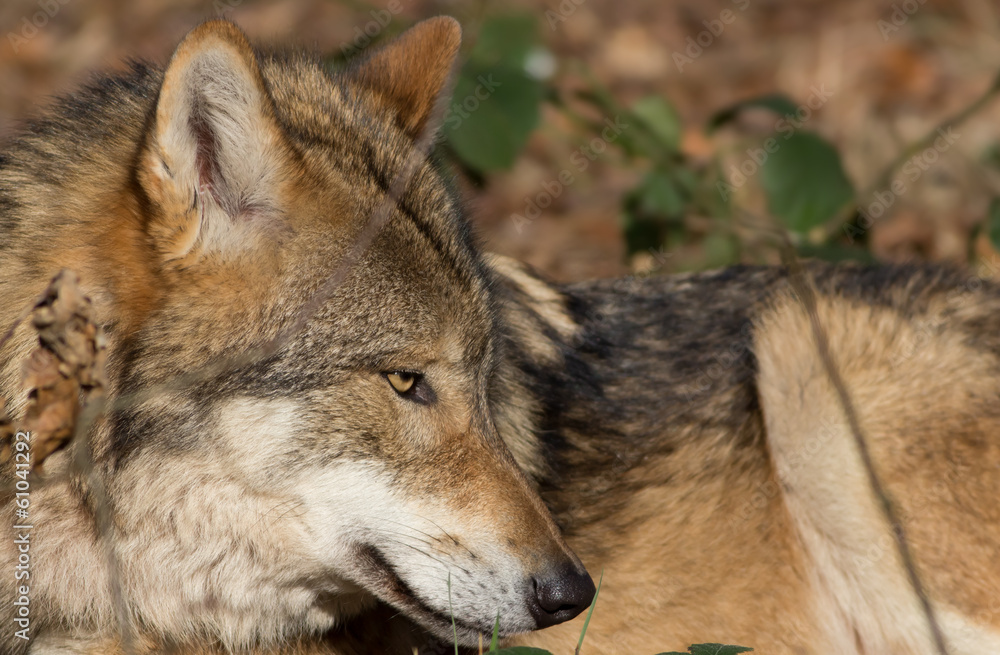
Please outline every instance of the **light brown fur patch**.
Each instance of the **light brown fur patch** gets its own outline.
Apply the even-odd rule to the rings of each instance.
[[[995,649],[1000,635],[997,590],[1000,586],[1000,566],[995,547],[1000,541],[1000,507],[983,499],[1000,497],[1000,482],[995,463],[1000,460],[1000,391],[995,357],[969,348],[967,335],[949,326],[948,303],[937,299],[926,314],[908,322],[895,311],[822,297],[817,312],[853,402],[879,474],[895,502],[923,578],[956,654]],[[842,409],[819,358],[808,317],[798,301],[783,296],[760,318],[756,349],[760,364],[759,386],[773,460],[781,481],[785,501],[808,555],[813,603],[826,640],[836,652],[931,652],[925,619],[899,560],[895,542],[873,496]]]

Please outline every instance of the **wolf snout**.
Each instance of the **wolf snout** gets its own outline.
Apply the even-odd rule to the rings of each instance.
[[[532,577],[533,591],[529,605],[531,613],[537,624],[537,629],[549,627],[570,620],[578,615],[591,604],[596,590],[590,575],[585,570],[569,565],[551,569],[541,574]]]

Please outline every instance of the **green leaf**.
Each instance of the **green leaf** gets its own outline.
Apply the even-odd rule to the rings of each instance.
[[[750,652],[754,650],[751,648],[729,645],[715,644],[697,644],[689,647],[689,652],[693,655],[737,655],[741,653]]]
[[[626,196],[623,209],[623,228],[625,233],[627,249],[629,254],[663,246],[671,230],[679,224],[689,204],[692,190],[687,185],[687,181],[678,177],[677,173],[683,170],[671,171],[655,169],[647,174],[636,188]]]
[[[799,106],[786,96],[782,94],[769,94],[763,96],[747,99],[734,104],[715,113],[709,120],[706,126],[706,132],[711,133],[723,125],[732,121],[745,109],[756,108],[768,109],[779,115],[793,114],[798,111]]]
[[[488,67],[497,65],[519,67],[523,65],[528,55],[538,44],[538,19],[530,14],[510,14],[492,17],[484,21],[475,40],[475,44],[469,55],[469,59],[475,60],[477,64]]]
[[[994,198],[990,206],[988,214],[988,234],[994,248],[1000,249],[1000,198]]]
[[[500,623],[500,614],[499,610],[498,610],[496,619],[492,635],[490,646],[488,652],[492,653],[497,651],[499,647],[498,642]]]
[[[674,178],[664,171],[653,170],[647,174],[635,192],[636,207],[641,213],[672,217],[681,215],[686,205],[686,200]]]
[[[661,144],[671,151],[677,151],[679,147],[681,134],[681,123],[675,108],[660,96],[651,95],[642,98],[633,105],[631,109],[632,114],[658,139]]]
[[[506,648],[497,651],[498,655],[552,655],[549,651],[542,649],[530,647],[512,647]]]
[[[451,150],[469,167],[481,173],[511,168],[539,121],[543,90],[542,84],[526,72],[525,63],[529,53],[538,46],[537,20],[531,15],[511,15],[491,18],[484,23],[466,64],[458,77],[443,129]]]
[[[768,154],[762,149],[758,149],[768,157],[761,166],[761,184],[766,194],[771,212],[781,220],[791,230],[804,233],[832,218],[839,210],[853,199],[854,191],[844,172],[839,155],[833,146],[816,134],[804,132],[796,132],[783,139],[776,140],[776,151]]]
[[[657,655],[737,655],[740,653],[750,652],[754,649],[745,647],[717,644],[697,644],[689,647],[687,653],[675,652],[677,651],[660,653]]]
[[[479,68],[470,64],[457,81],[450,112],[445,121],[444,128],[450,147],[467,165],[481,172],[509,169],[523,148],[528,138],[539,122],[542,85],[524,72],[523,68]]]
[[[676,168],[672,171],[674,180],[685,193],[689,196],[693,195],[695,191],[699,186],[700,182],[699,178],[691,168],[686,166],[681,166]]]

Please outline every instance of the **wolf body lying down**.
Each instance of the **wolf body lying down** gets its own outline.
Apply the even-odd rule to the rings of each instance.
[[[255,49],[231,22],[204,23],[182,42],[165,70],[137,66],[60,102],[8,146],[0,164],[0,319],[8,326],[61,268],[77,271],[109,336],[110,398],[121,398],[272,343],[319,296],[322,301],[277,352],[162,391],[113,412],[93,430],[94,457],[113,512],[118,584],[137,652],[430,653],[454,633],[465,648],[491,633],[496,617],[507,640],[568,652],[595,587],[584,566],[605,580],[585,646],[593,653],[650,653],[707,640],[743,644],[769,654],[933,653],[925,619],[864,473],[841,405],[819,357],[809,319],[782,269],[744,267],[680,277],[554,285],[511,260],[480,255],[447,180],[433,162],[419,156],[401,194],[392,189],[433,120],[459,46],[458,26],[444,17],[424,22],[349,70],[331,74],[313,57]],[[1000,652],[1000,293],[992,283],[933,267],[807,266],[836,365],[850,391],[880,474],[894,498],[952,654]],[[76,443],[50,459],[32,482],[30,580],[14,580],[18,552],[11,538],[0,542],[3,598],[30,597],[29,638],[13,637],[18,608],[4,602],[2,653],[118,653],[120,621],[95,520],[95,493],[70,465]],[[17,414],[25,405],[19,370],[35,338],[23,325],[0,353],[0,392]],[[317,295],[349,254],[388,197],[388,218],[331,294]]]

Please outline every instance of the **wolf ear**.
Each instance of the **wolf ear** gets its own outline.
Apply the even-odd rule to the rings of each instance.
[[[449,83],[461,41],[461,29],[459,23],[451,17],[439,16],[418,23],[391,42],[363,60],[351,71],[362,87],[383,97],[397,112],[401,126],[411,137],[416,138],[422,133],[434,112],[437,98],[445,85]]]
[[[190,32],[176,50],[165,73],[148,142],[141,162],[140,181],[153,203],[158,205],[160,219],[150,228],[168,259],[183,257],[197,245],[217,249],[236,244],[251,235],[246,224],[274,209],[285,143],[256,56],[245,35],[234,24],[221,20],[204,23]]]

